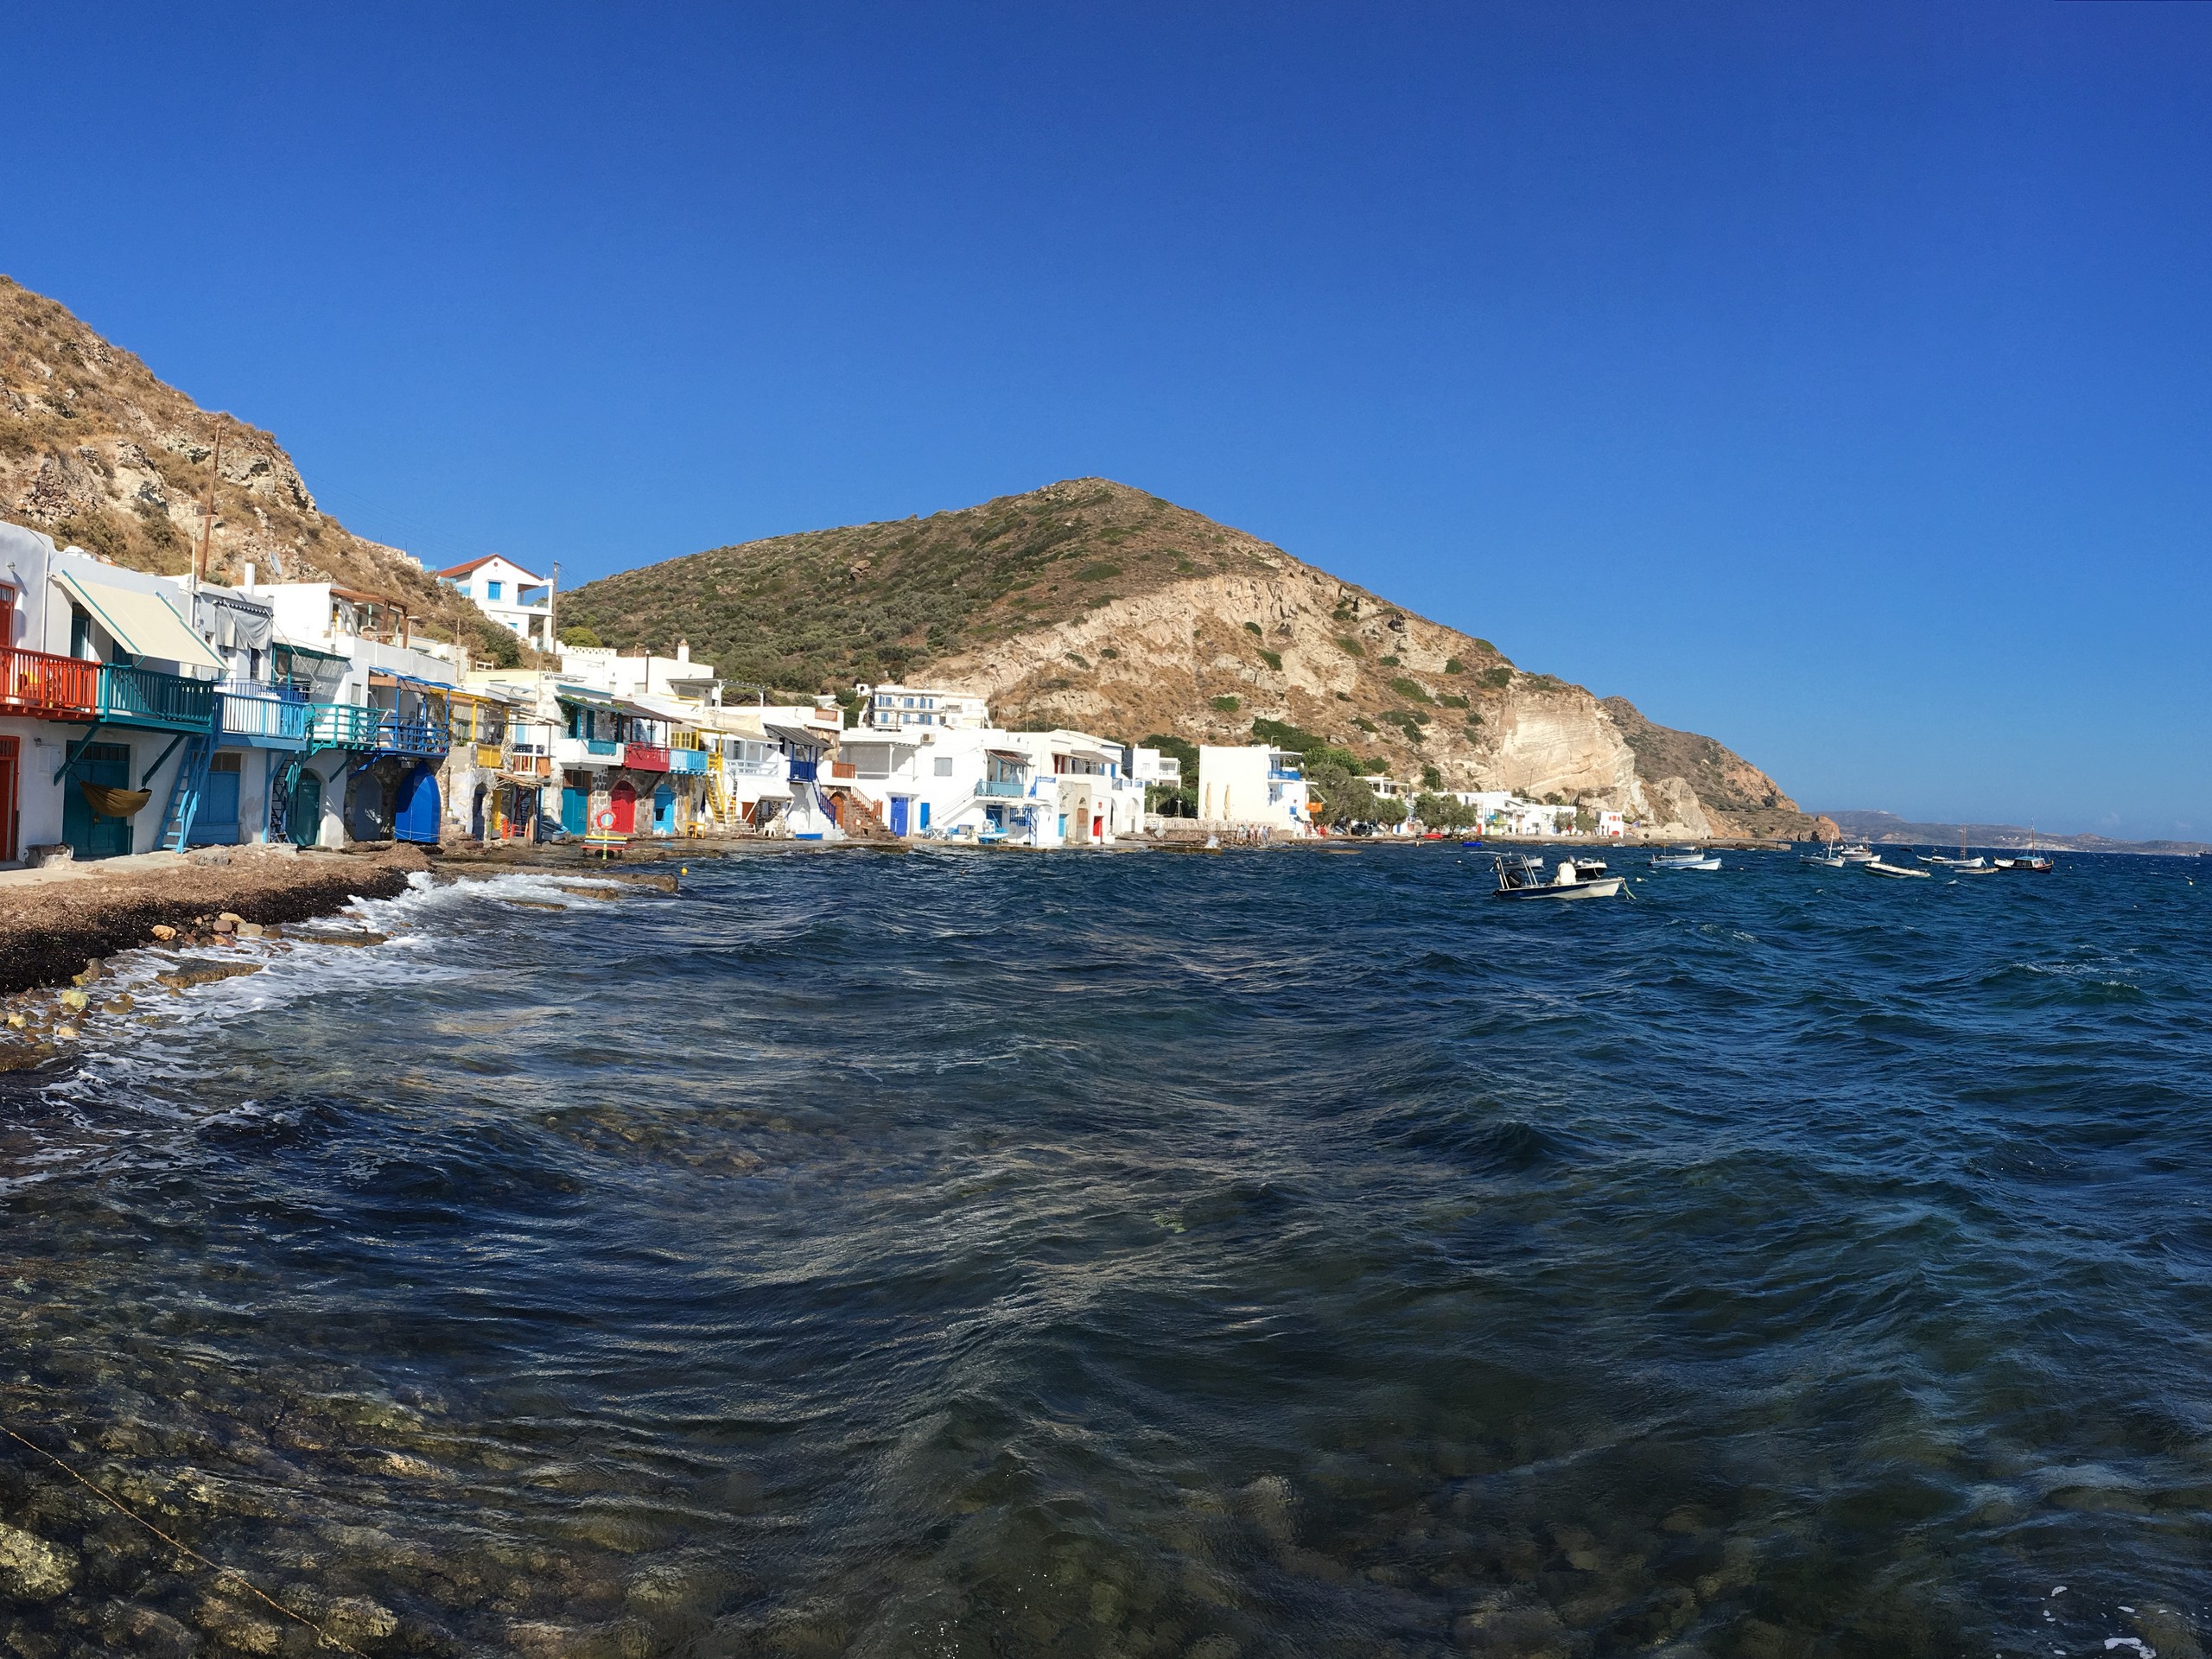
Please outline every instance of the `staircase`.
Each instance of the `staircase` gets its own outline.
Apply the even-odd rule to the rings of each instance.
[[[156,844],[159,849],[181,852],[187,849],[191,828],[203,796],[215,748],[213,733],[203,733],[190,738],[179,764],[165,809],[161,834]]]

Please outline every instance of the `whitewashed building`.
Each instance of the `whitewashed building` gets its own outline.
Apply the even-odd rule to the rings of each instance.
[[[1310,832],[1309,796],[1300,754],[1267,746],[1201,746],[1199,752],[1199,819],[1243,830],[1263,830],[1271,833],[1301,836]]]
[[[553,651],[554,595],[550,582],[501,555],[490,555],[435,573],[439,580],[468,597],[491,620],[536,649]]]
[[[864,684],[855,687],[863,702],[864,724],[877,728],[929,728],[982,729],[990,726],[988,702],[981,696],[947,690],[884,683],[871,687]]]

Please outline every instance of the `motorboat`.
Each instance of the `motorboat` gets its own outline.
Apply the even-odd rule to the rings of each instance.
[[[1525,855],[1497,855],[1495,861],[1497,885],[1493,896],[1503,899],[1567,899],[1611,897],[1620,893],[1625,877],[1609,874],[1602,861],[1560,857],[1548,880],[1545,878],[1541,859]]]
[[[1868,874],[1897,879],[1932,879],[1929,871],[1889,864],[1878,858],[1866,861],[1863,866]]]
[[[1984,868],[1988,862],[1983,855],[1967,856],[1966,849],[1962,844],[1955,859],[1932,852],[1916,855],[1920,862],[1935,867],[1961,869],[1975,869]]]
[[[1834,843],[1818,843],[1813,851],[1799,853],[1799,861],[1802,866],[1827,868],[1845,868],[1849,861]]]
[[[1703,849],[1694,848],[1679,848],[1653,855],[1649,861],[1649,868],[1657,870],[1719,870],[1722,862],[1718,855]]]
[[[1863,864],[1877,861],[1878,855],[1871,847],[1863,842],[1845,843],[1838,849],[1840,857],[1847,863]]]

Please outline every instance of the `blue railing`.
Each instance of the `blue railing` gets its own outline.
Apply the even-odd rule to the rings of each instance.
[[[302,699],[264,690],[224,690],[219,692],[220,712],[219,728],[225,737],[270,747],[297,747],[306,740],[309,721],[310,706]]]
[[[793,759],[790,763],[789,778],[793,782],[814,782],[817,780],[818,761]]]
[[[442,757],[449,751],[450,739],[446,721],[404,721],[393,711],[378,710],[373,747],[377,752],[415,756]]]
[[[704,774],[708,770],[708,755],[703,750],[671,748],[667,751],[668,766],[670,772],[678,774]]]
[[[1297,769],[1271,768],[1267,775],[1271,781],[1296,781],[1302,779],[1302,772]]]
[[[216,713],[214,683],[125,664],[105,664],[99,669],[99,702],[98,718],[104,722],[182,732],[206,732],[211,729]]]
[[[595,756],[616,757],[621,753],[623,745],[617,741],[593,739],[587,741],[588,753]]]
[[[976,784],[975,792],[977,797],[1018,798],[1023,795],[1026,785],[1020,781],[1009,779],[983,779]]]

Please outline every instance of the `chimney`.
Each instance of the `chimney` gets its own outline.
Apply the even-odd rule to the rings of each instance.
[[[679,639],[676,650],[676,661],[681,664],[688,664],[690,659],[690,654],[688,641]]]
[[[256,585],[256,567],[254,563],[249,561],[243,564],[243,587],[245,591],[251,592]]]

